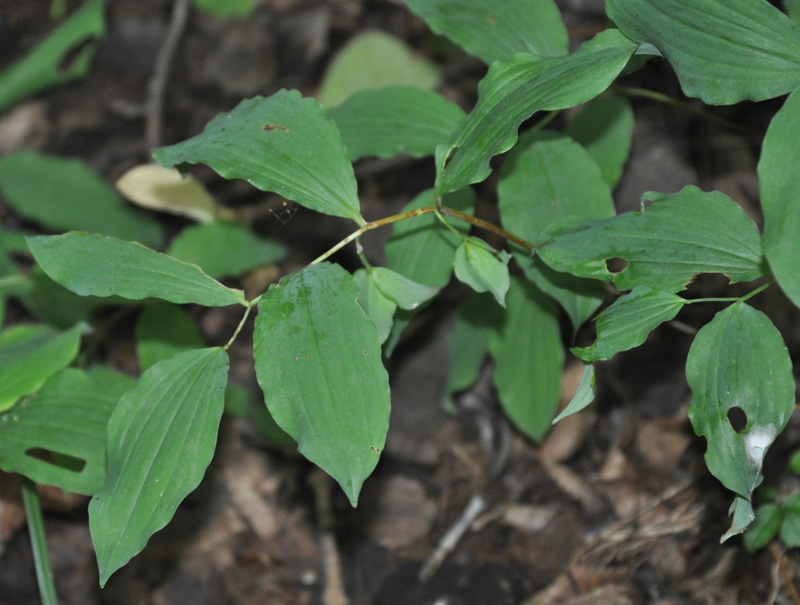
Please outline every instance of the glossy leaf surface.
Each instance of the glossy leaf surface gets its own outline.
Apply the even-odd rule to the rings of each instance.
[[[459,107],[435,92],[415,87],[390,86],[381,89],[360,91],[329,112],[335,121],[347,148],[350,160],[354,161],[365,156],[376,156],[386,159],[401,154],[421,157],[433,154],[438,144],[448,141],[464,113]]]
[[[390,406],[388,376],[382,362],[380,346],[374,325],[357,303],[359,291],[350,274],[337,265],[322,262],[290,275],[271,287],[258,304],[254,341],[255,368],[267,407],[278,425],[297,442],[300,453],[331,475],[341,486],[355,507],[364,480],[374,469],[383,448],[388,426]]]
[[[469,53],[482,59],[489,64],[499,60],[508,60],[522,52],[544,56],[562,55],[567,53],[567,32],[555,3],[551,0],[498,0],[488,3],[483,0],[404,0],[409,8],[423,18],[432,30],[453,40]]]
[[[436,153],[437,171],[436,187],[439,194],[461,189],[472,183],[483,181],[490,173],[489,161],[493,156],[508,150],[516,143],[518,129],[521,123],[537,111],[562,109],[586,102],[602,93],[622,70],[637,46],[615,30],[607,30],[582,45],[578,51],[569,55],[542,59],[531,55],[522,54],[508,61],[493,64],[479,86],[480,99],[474,110],[465,118],[449,143],[439,146]]]
[[[112,414],[107,427],[108,463],[106,484],[93,497],[89,506],[90,528],[97,556],[101,587],[110,576],[143,549],[152,534],[161,529],[171,520],[179,504],[201,481],[214,453],[219,425],[224,406],[224,395],[229,366],[227,354],[220,348],[208,348],[183,353],[157,364],[144,373],[135,387],[123,396]]]
[[[707,104],[722,105],[747,100],[759,101],[785,94],[800,85],[800,29],[782,12],[764,0],[606,0],[607,15],[625,35],[638,42],[646,42],[655,46],[674,68],[686,96],[701,98]]]
[[[654,202],[641,212],[630,212],[608,219],[566,227],[543,242],[538,251],[543,260],[556,271],[568,271],[576,275],[611,281],[622,291],[638,285],[647,285],[665,291],[678,291],[691,281],[693,276],[701,272],[723,273],[733,282],[753,280],[764,275],[759,229],[737,204],[719,191],[705,193],[692,185],[674,194],[647,193],[644,197]],[[613,259],[622,259],[628,263],[624,269],[612,273],[606,262]]]
[[[28,244],[37,262],[52,279],[79,295],[109,296],[114,295],[135,300],[154,297],[176,303],[195,303],[207,306],[224,306],[234,304],[245,304],[243,292],[226,287],[204,273],[195,265],[187,264],[134,243],[81,232],[72,232],[59,236],[39,236],[27,238]]]
[[[229,113],[218,115],[207,124],[203,133],[175,145],[157,149],[152,153],[158,163],[166,167],[175,167],[186,173],[190,164],[205,163],[226,179],[245,179],[260,190],[273,191],[310,209],[330,215],[350,218],[360,225],[365,223],[360,214],[356,182],[346,149],[334,122],[322,109],[315,99],[303,98],[298,91],[282,90],[267,98],[257,97],[243,101]]]
[[[698,332],[688,356],[686,370],[693,397],[689,409],[689,417],[696,433],[706,438],[708,446],[705,458],[709,470],[729,489],[735,492],[738,498],[749,503],[752,492],[762,480],[761,470],[766,451],[785,426],[794,409],[795,388],[790,357],[779,332],[764,314],[743,303],[735,303],[719,313]],[[728,415],[731,408],[737,408],[746,415],[746,427],[738,433],[734,430]],[[736,501],[735,507],[740,516],[723,539],[743,529],[742,511],[747,512],[747,504]]]
[[[764,252],[779,285],[794,304],[800,306],[800,274],[797,269],[797,261],[800,256],[800,235],[797,228],[797,218],[800,214],[800,190],[797,177],[800,170],[800,120],[800,93],[796,92],[790,95],[773,119],[764,139],[758,169],[762,207],[764,215]]]

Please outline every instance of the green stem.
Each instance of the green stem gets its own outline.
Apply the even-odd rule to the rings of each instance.
[[[27,519],[37,578],[41,598],[43,605],[57,605],[57,599],[51,566],[48,553],[46,537],[40,502],[35,483],[26,477],[22,477],[22,498]]]
[[[740,297],[713,297],[709,298],[687,299],[685,304],[691,304],[709,302],[744,302],[762,292],[775,283],[773,280],[762,285],[751,292]]]
[[[463,220],[471,224],[488,231],[516,244],[524,249],[529,253],[534,252],[535,246],[523,239],[518,237],[491,223],[463,213],[457,210],[442,206],[440,210],[442,214]]]
[[[732,130],[747,134],[759,134],[755,130],[735,123],[710,113],[704,110],[685,102],[680,101],[662,93],[646,89],[615,85],[613,89],[625,95],[649,99],[677,108],[697,116],[707,121]]]
[[[224,345],[223,350],[228,350],[238,336],[244,325],[246,321],[249,316],[251,310],[260,299],[260,296],[252,301],[250,301],[242,318],[234,333],[226,344]]]

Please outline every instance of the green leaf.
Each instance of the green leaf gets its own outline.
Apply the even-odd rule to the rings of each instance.
[[[503,316],[491,296],[474,293],[458,307],[453,327],[448,339],[448,357],[449,363],[446,392],[447,396],[467,388],[477,380],[479,372],[488,351],[491,335],[502,323]]]
[[[90,529],[97,555],[101,587],[109,577],[143,549],[152,534],[163,528],[171,519],[180,503],[200,482],[214,454],[219,424],[224,406],[224,395],[229,366],[227,355],[221,348],[209,348],[181,353],[154,366],[144,373],[136,386],[122,397],[112,414],[107,426],[108,464],[106,484],[93,497],[89,506]]]
[[[777,534],[781,525],[783,516],[781,507],[773,503],[768,503],[760,506],[755,510],[755,519],[747,528],[743,536],[743,544],[745,548],[749,553],[753,553],[767,545]]]
[[[784,516],[780,529],[780,539],[789,548],[800,546],[800,493],[795,493],[790,495],[783,501],[782,506]]]
[[[340,104],[353,94],[366,89],[378,89],[387,86],[412,86],[425,89],[433,89],[440,80],[440,68],[422,56],[415,56],[405,43],[396,37],[381,31],[367,31],[352,38],[336,55],[327,69],[321,84],[318,96],[323,106],[330,107]]]
[[[183,309],[175,305],[161,301],[157,301],[146,306],[140,315],[136,327],[136,335],[137,351],[141,372],[145,371],[159,362],[173,357],[179,353],[203,347],[205,343],[196,323],[192,319]]]
[[[46,156],[32,151],[21,151],[0,159],[0,190],[9,204],[21,218],[37,222],[43,226],[56,231],[82,230],[127,240],[137,241],[147,246],[159,247],[163,240],[163,233],[157,221],[135,208],[131,207],[104,181],[81,160]]]
[[[800,254],[800,238],[795,227],[800,213],[800,191],[797,186],[797,175],[800,168],[800,149],[796,142],[800,139],[800,93],[794,92],[788,97],[783,106],[774,117],[764,139],[758,169],[762,206],[764,217],[764,235],[763,242],[764,252],[777,281],[781,288],[794,304],[800,306],[800,275],[797,270],[797,260]]]
[[[78,324],[63,333],[42,325],[20,325],[9,328],[0,334],[0,411],[6,411],[15,404],[20,397],[34,393],[44,384],[46,380],[71,363],[77,355],[83,326]]]
[[[787,16],[764,0],[606,0],[607,15],[624,34],[637,42],[646,42],[655,46],[675,70],[684,92],[688,97],[697,97],[711,105],[725,105],[747,100],[760,101],[787,93],[800,85],[800,30]]]
[[[236,276],[260,266],[276,263],[287,255],[286,247],[274,241],[257,237],[248,229],[229,223],[215,222],[207,224],[188,227],[173,239],[167,254],[181,261],[198,265],[208,275],[217,279],[224,277]]]
[[[388,429],[390,399],[387,373],[382,364],[380,346],[374,326],[357,302],[358,289],[349,273],[337,265],[322,262],[290,275],[271,287],[259,302],[254,335],[254,352],[256,372],[268,408],[279,426],[297,442],[300,453],[331,475],[342,487],[354,507],[363,482],[376,466]]]
[[[407,277],[417,283],[441,288],[448,283],[453,269],[452,260],[455,251],[461,242],[461,238],[443,225],[433,214],[433,212],[396,223],[385,249],[388,268]],[[445,205],[465,213],[471,213],[475,195],[470,188],[447,197],[442,201]],[[433,190],[427,190],[419,195],[403,209],[403,213],[434,205]],[[453,226],[464,234],[468,232],[469,225],[460,221],[452,221]]]
[[[800,24],[800,0],[784,0],[783,4],[785,11],[789,17],[796,24]]]
[[[613,217],[615,213],[611,192],[594,160],[581,146],[563,134],[541,130],[522,137],[503,163],[498,186],[499,207],[504,227],[530,242],[538,243],[547,227],[567,216],[594,219]],[[605,294],[602,284],[553,271],[537,257],[531,259],[525,252],[515,251],[515,257],[527,276],[542,290],[557,300],[569,316],[575,330],[593,314],[601,304]]]
[[[689,409],[689,417],[696,433],[706,438],[708,445],[705,460],[710,472],[739,497],[749,502],[752,492],[762,480],[761,471],[765,453],[778,434],[782,431],[794,409],[794,380],[792,376],[792,364],[779,332],[764,314],[743,303],[735,303],[719,313],[697,334],[688,356],[686,370],[693,397]],[[746,427],[737,433],[732,426],[727,414],[735,407],[746,415]],[[725,539],[743,527],[739,525],[726,534]],[[743,504],[736,505],[737,512]]]
[[[105,6],[104,0],[89,0],[55,31],[30,52],[0,73],[0,113],[23,99],[48,88],[81,78],[88,73],[91,59],[97,46],[97,42],[105,33],[103,14]]]
[[[80,232],[71,232],[60,236],[39,236],[26,238],[30,249],[39,264],[52,279],[79,295],[109,296],[115,295],[130,299],[159,298],[180,304],[192,302],[206,306],[246,305],[243,292],[226,287],[201,271],[197,266],[188,264],[151,250],[139,244]]]
[[[453,264],[456,277],[477,292],[491,292],[500,306],[505,307],[505,297],[510,285],[508,263],[510,256],[504,251],[497,252],[480,239],[471,236],[464,239],[454,255]]]
[[[587,362],[609,359],[619,352],[636,347],[644,343],[649,333],[659,325],[674,318],[686,302],[683,298],[672,293],[657,290],[647,286],[637,286],[629,293],[616,300],[613,304],[597,316],[597,338],[595,343],[588,347],[570,349],[572,353]]]
[[[440,195],[463,188],[472,183],[483,181],[490,173],[489,161],[493,156],[508,150],[516,143],[518,126],[537,111],[562,109],[587,102],[604,91],[622,70],[637,46],[615,30],[607,30],[582,45],[575,54],[544,59],[524,53],[508,61],[493,64],[479,86],[480,99],[474,110],[465,118],[449,143],[438,147],[436,154],[437,176],[436,188]]]
[[[611,281],[622,291],[638,285],[648,285],[664,291],[679,291],[697,274],[705,272],[724,273],[733,282],[753,280],[764,275],[759,229],[737,204],[719,191],[705,193],[692,185],[674,194],[647,193],[642,197],[654,202],[644,210],[590,223],[574,224],[544,240],[537,252],[549,266],[558,271],[567,271],[579,276]],[[612,273],[606,261],[621,258],[629,264],[623,269]]]
[[[106,474],[106,446],[105,433],[108,420],[119,399],[135,382],[128,377],[106,370],[85,372],[74,369],[66,369],[55,375],[44,384],[38,394],[12,410],[0,416],[0,468],[7,472],[18,472],[38,483],[56,486],[67,491],[90,495],[102,487]]]
[[[254,11],[256,4],[256,0],[193,0],[193,4],[198,8],[221,18],[228,18],[245,17],[249,15]]]
[[[495,382],[503,409],[516,426],[535,441],[540,441],[550,426],[559,402],[564,354],[557,317],[557,310],[551,300],[540,292],[532,282],[512,277],[511,287],[506,298],[507,311],[505,320],[502,325],[492,336],[490,343],[490,352],[496,363]]]
[[[226,179],[241,178],[264,191],[273,191],[310,209],[334,216],[350,218],[360,225],[366,224],[360,214],[356,180],[344,144],[332,118],[325,113],[316,100],[302,97],[299,91],[282,90],[267,98],[257,97],[243,101],[231,112],[219,115],[209,122],[202,133],[178,144],[153,150],[153,156],[159,164],[186,172],[190,164],[205,163]]]
[[[587,407],[594,399],[594,390],[595,376],[593,364],[585,364],[582,377],[575,393],[571,400],[558,416],[553,420],[552,425],[566,417],[576,413]]]
[[[498,0],[488,3],[483,0],[404,0],[410,9],[424,19],[432,30],[453,40],[469,53],[482,59],[488,64],[501,60],[508,60],[521,52],[545,56],[564,55],[568,50],[567,32],[555,3],[551,0]]]
[[[365,156],[375,156],[387,158],[403,153],[416,157],[421,157],[433,154],[438,144],[448,141],[465,112],[435,92],[410,86],[390,86],[385,88],[359,91],[328,112],[335,121],[348,150],[350,160],[354,161]]]
[[[397,304],[401,309],[410,310],[416,309],[439,293],[440,288],[419,284],[392,270],[381,267],[376,267],[371,270],[373,280],[378,288],[384,295]]]
[[[381,344],[389,337],[392,327],[394,314],[397,308],[397,304],[383,293],[378,287],[374,278],[374,272],[369,272],[364,269],[360,269],[353,273],[353,277],[360,290],[358,301],[364,311],[374,324],[378,335],[378,339]]]
[[[795,450],[790,459],[788,467],[795,475],[800,475],[800,450]]]
[[[610,187],[614,187],[620,178],[631,147],[634,124],[634,114],[629,102],[625,99],[614,97],[602,97],[591,101],[567,125],[566,132],[570,137],[582,145],[600,168],[603,178]]]

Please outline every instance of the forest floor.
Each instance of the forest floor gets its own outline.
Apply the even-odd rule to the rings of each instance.
[[[452,284],[440,303],[430,306],[388,360],[393,392],[391,428],[383,460],[366,483],[357,509],[296,453],[272,448],[242,419],[224,417],[216,457],[202,485],[183,503],[172,522],[100,590],[87,516],[87,500],[45,489],[46,523],[57,588],[63,603],[155,604],[418,605],[795,603],[786,583],[800,579],[800,557],[777,544],[748,555],[738,537],[720,545],[732,496],[704,469],[704,441],[694,435],[686,414],[691,395],[683,371],[693,332],[711,317],[714,308],[683,313],[680,324],[663,325],[640,348],[597,366],[597,399],[590,408],[556,425],[540,445],[517,434],[499,411],[488,366],[475,386],[455,398],[456,416],[443,411],[449,317],[464,288]],[[398,0],[263,0],[251,18],[224,20],[193,10],[175,55],[165,97],[162,144],[176,143],[200,132],[209,119],[256,94],[267,96],[284,87],[314,96],[331,57],[353,36],[370,29],[388,31],[444,67],[440,91],[469,111],[486,66],[455,49],[442,52],[434,34]],[[145,135],[147,90],[171,15],[171,0],[115,0],[108,10],[108,30],[86,79],[39,95],[0,116],[0,156],[22,149],[83,159],[110,182],[150,157]],[[723,191],[759,218],[756,172],[759,142],[777,103],[744,104],[715,112],[762,134],[742,134],[710,123],[679,108],[632,97],[636,118],[632,155],[614,195],[620,212],[637,208],[644,191],[673,192],[688,184]],[[236,181],[228,182],[202,168],[196,172],[224,205],[263,207],[254,229],[287,245],[291,256],[273,270],[273,279],[302,267],[346,235],[346,226]],[[39,600],[30,545],[18,500],[19,478],[0,473],[0,605],[25,605]],[[434,180],[433,160],[366,160],[356,165],[364,213],[368,220],[394,213]],[[4,67],[52,30],[47,1],[0,0],[0,67]],[[558,0],[574,46],[606,27],[602,0]],[[108,363],[133,375],[138,371],[129,325],[115,325],[99,352]],[[798,487],[782,474],[800,431],[796,418],[771,450],[766,462],[767,482],[784,490]],[[778,294],[757,300],[781,328],[794,355],[800,344],[797,315]],[[627,77],[622,84],[648,88],[682,98],[673,73],[663,64]],[[223,339],[236,319],[219,310],[195,313],[210,344]],[[258,393],[248,344],[232,348],[232,379]],[[445,535],[462,522],[463,535],[437,563],[431,558]],[[580,377],[580,364],[566,365],[562,397],[568,401]],[[491,216],[496,199],[490,186],[478,186],[478,206]],[[0,217],[6,230],[21,225],[0,198]],[[715,293],[719,281],[702,279],[692,287]],[[173,233],[189,222],[169,215],[164,222]],[[26,320],[24,309],[11,307],[6,322]],[[354,256],[343,253],[334,259],[353,269]],[[379,260],[381,239],[371,242]]]

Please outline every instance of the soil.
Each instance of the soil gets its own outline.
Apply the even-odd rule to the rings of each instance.
[[[556,425],[540,445],[517,433],[500,412],[488,366],[475,386],[455,397],[455,415],[441,407],[446,378],[446,340],[452,308],[466,291],[453,283],[442,298],[417,321],[388,361],[393,389],[392,426],[382,461],[365,485],[358,508],[351,508],[342,493],[294,452],[269,446],[248,421],[225,416],[214,461],[202,485],[186,499],[169,525],[101,590],[88,525],[87,500],[42,487],[49,548],[61,602],[80,604],[303,604],[446,605],[798,603],[792,584],[800,578],[800,556],[776,544],[750,555],[736,538],[720,545],[732,496],[704,469],[704,441],[694,436],[686,415],[690,397],[683,366],[693,334],[716,310],[694,306],[675,323],[661,326],[641,348],[597,365],[597,400],[590,408]],[[331,57],[353,36],[369,28],[387,31],[444,66],[443,94],[469,110],[486,66],[453,48],[448,49],[398,0],[261,0],[250,18],[223,20],[193,9],[175,56],[164,101],[162,143],[176,143],[201,131],[206,121],[248,97],[290,87],[314,96]],[[40,94],[0,116],[0,155],[25,148],[85,160],[110,182],[148,158],[145,99],[174,4],[167,0],[115,0],[108,8],[108,30],[86,79]],[[714,114],[752,130],[754,135],[718,126],[680,108],[632,97],[637,120],[631,158],[615,194],[619,212],[636,208],[644,191],[676,191],[689,183],[724,191],[759,220],[756,168],[761,136],[778,104],[771,102],[713,109]],[[283,204],[280,198],[199,168],[195,173],[226,206],[261,208],[254,230],[288,245],[291,256],[271,273],[271,280],[302,267],[349,233],[341,221]],[[0,473],[0,605],[22,605],[39,602],[32,555],[19,499],[19,477]],[[434,181],[433,161],[405,159],[399,161],[363,160],[356,166],[366,219],[389,215]],[[23,54],[51,30],[49,0],[0,0],[0,69]],[[574,46],[606,27],[602,0],[558,0]],[[136,372],[129,317],[113,326],[98,354],[122,371]],[[800,430],[795,418],[768,454],[766,482],[785,490],[798,487],[782,474]],[[793,356],[798,350],[797,312],[776,292],[755,299],[781,327]],[[657,63],[622,80],[622,85],[655,89],[686,102],[668,65]],[[224,342],[239,319],[224,311],[193,309],[210,343]],[[232,381],[257,391],[248,343],[232,348]],[[479,210],[491,218],[495,202],[492,183],[477,186]],[[568,401],[580,377],[580,364],[566,365],[562,397]],[[432,557],[447,534],[462,522],[464,533],[434,565]],[[5,230],[25,226],[0,199],[0,216]],[[720,291],[719,279],[697,279],[692,293]],[[27,320],[24,308],[11,305],[6,323]],[[172,233],[189,224],[188,219],[163,217]],[[334,258],[349,269],[357,267],[351,250]],[[380,262],[380,235],[367,251]],[[590,329],[577,338],[590,341]]]

